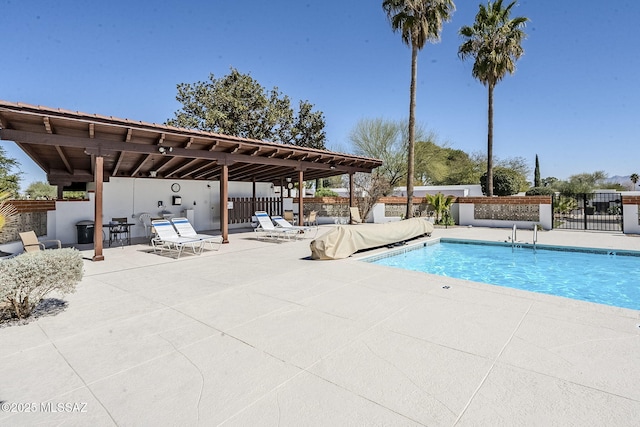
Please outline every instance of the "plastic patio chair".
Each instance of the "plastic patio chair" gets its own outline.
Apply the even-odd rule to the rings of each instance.
[[[149,213],[143,213],[139,216],[139,220],[141,223],[145,228],[145,237],[149,238],[150,237],[150,233],[152,226],[151,221],[152,215]]]

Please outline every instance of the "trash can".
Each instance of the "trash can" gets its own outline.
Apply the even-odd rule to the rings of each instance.
[[[76,223],[77,231],[77,236],[78,244],[83,244],[94,243],[94,222],[89,220],[84,220]]]

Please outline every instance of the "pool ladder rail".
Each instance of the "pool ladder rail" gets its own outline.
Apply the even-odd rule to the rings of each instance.
[[[516,246],[517,238],[517,228],[516,224],[514,224],[512,230],[511,240],[512,246],[512,250],[514,250]],[[536,250],[537,237],[537,233],[538,229],[537,224],[534,224],[533,231],[533,244],[534,254]]]

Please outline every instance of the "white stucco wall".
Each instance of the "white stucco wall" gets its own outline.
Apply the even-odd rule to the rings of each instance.
[[[132,237],[144,237],[145,230],[139,219],[140,214],[149,213],[153,216],[162,216],[163,212],[183,217],[188,209],[192,209],[194,214],[194,229],[200,230],[220,229],[220,181],[164,180],[145,178],[112,178],[103,185],[103,224],[108,223],[112,218],[125,217],[135,225],[131,227]],[[78,242],[76,223],[83,220],[94,220],[95,193],[91,192],[88,201],[56,201],[56,211],[49,214],[49,238],[56,238],[67,244]],[[253,193],[253,183],[229,182],[229,197],[251,197]],[[256,183],[256,197],[274,197],[275,195],[270,183]],[[182,205],[172,205],[173,198],[176,195],[181,197]],[[180,184],[180,192],[174,193],[170,187],[175,183]]]
[[[459,219],[459,225],[464,226],[494,227],[499,228],[511,228],[515,224],[518,229],[533,229],[534,224],[539,224],[546,230],[550,230],[552,227],[552,206],[549,204],[540,204],[540,222],[524,221],[490,220],[476,219],[474,217],[474,204],[470,203],[461,203],[456,205],[458,205]]]
[[[640,234],[639,213],[637,205],[623,205],[623,228],[625,234]]]

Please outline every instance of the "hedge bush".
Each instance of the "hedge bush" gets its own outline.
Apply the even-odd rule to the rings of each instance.
[[[541,195],[550,196],[555,194],[554,190],[548,187],[531,187],[525,194],[528,196],[537,196]]]
[[[32,253],[26,253],[7,260],[0,261],[0,309],[8,313],[8,317],[22,319],[30,316],[33,310],[44,298],[48,294],[55,291],[63,295],[74,292],[77,284],[83,278],[83,266],[82,255],[78,250],[71,248],[48,250]]]

